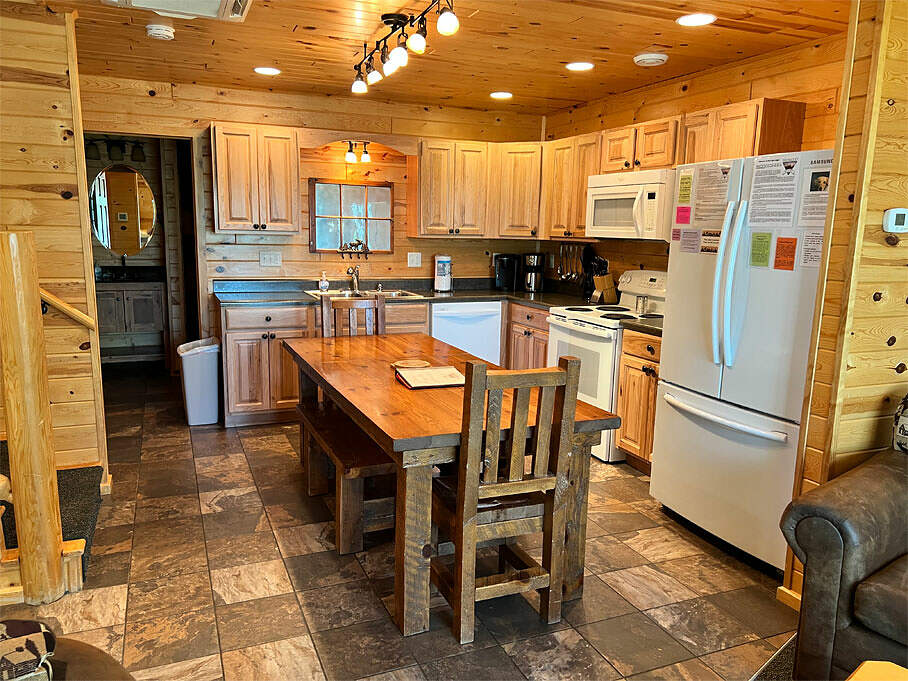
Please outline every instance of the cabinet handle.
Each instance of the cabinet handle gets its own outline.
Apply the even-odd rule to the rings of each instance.
[[[262,333],[262,339],[266,339],[268,338],[268,334],[266,333]]]
[[[265,317],[265,321],[268,322],[272,321],[272,317],[270,315],[266,315]]]
[[[655,354],[655,349],[653,345],[647,343],[646,348],[647,352],[648,352],[653,355]]]
[[[624,167],[627,168],[629,168],[631,166],[630,162],[626,161],[624,163]]]
[[[530,314],[526,314],[526,318],[527,320],[531,320],[532,319],[532,315]]]
[[[634,165],[636,166],[640,166],[641,164],[640,160],[639,159],[635,159],[634,161]]]
[[[258,230],[259,229],[259,225],[258,223],[254,223],[252,226],[252,227],[254,230]]]
[[[273,332],[269,334],[269,338],[271,339],[275,339],[276,338],[276,334]]]

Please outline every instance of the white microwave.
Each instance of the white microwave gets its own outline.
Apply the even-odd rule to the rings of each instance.
[[[670,240],[672,197],[674,185],[674,169],[659,169],[594,175],[588,178],[586,224],[585,234],[590,237]]]

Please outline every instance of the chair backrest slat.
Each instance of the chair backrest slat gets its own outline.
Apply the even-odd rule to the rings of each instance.
[[[321,300],[322,320],[322,337],[330,337],[342,334],[345,318],[347,323],[347,335],[354,336],[358,334],[357,310],[363,309],[364,313],[365,333],[368,335],[385,334],[385,301],[383,296],[379,296],[352,298],[333,298],[329,296],[322,296]]]
[[[503,392],[499,390],[489,390],[488,395],[488,407],[486,420],[485,453],[483,461],[483,471],[482,482],[487,483],[494,483],[498,477],[502,402]]]
[[[539,389],[537,404],[536,426],[531,447],[533,458],[533,475],[537,477],[545,475],[548,471],[551,435],[553,423],[554,403],[556,391],[556,386],[546,386]]]
[[[509,470],[508,481],[518,481],[523,479],[525,465],[524,461],[527,449],[527,436],[529,407],[531,388],[523,387],[515,390],[512,406],[510,434]]]

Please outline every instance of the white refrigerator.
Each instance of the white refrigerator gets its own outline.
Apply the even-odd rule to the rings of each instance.
[[[785,506],[791,500],[810,336],[820,261],[833,151],[825,150],[761,156],[680,166],[676,173],[666,301],[651,473],[651,495],[683,517],[742,550],[780,569],[784,566],[786,544],[778,525]]]

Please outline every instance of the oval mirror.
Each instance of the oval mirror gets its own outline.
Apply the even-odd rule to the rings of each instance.
[[[116,164],[104,168],[93,181],[90,192],[90,213],[93,232],[98,241],[117,256],[135,256],[152,240],[156,222],[156,208],[153,191],[141,173],[126,165]]]

